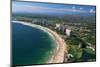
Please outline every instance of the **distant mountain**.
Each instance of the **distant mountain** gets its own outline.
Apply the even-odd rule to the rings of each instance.
[[[68,22],[72,22],[75,23],[73,22],[80,23],[95,23],[96,21],[95,15],[91,15],[87,16],[83,15],[65,15],[67,16],[63,16],[63,20]]]
[[[88,14],[84,13],[85,14],[81,13],[78,13],[74,14],[76,13],[72,14],[74,13],[70,14],[50,14],[52,13],[48,14],[44,13],[46,14],[41,13],[43,14],[39,13],[30,13],[22,12],[24,13],[21,12],[19,13],[12,13],[14,17],[15,16],[17,15],[21,16],[34,17],[39,17],[49,19],[56,19],[54,18],[58,19],[56,18],[63,20],[67,22],[74,22],[72,23],[77,22],[81,23],[79,22],[84,23],[88,23],[86,22],[91,23],[95,23],[96,18],[95,20],[95,14],[89,13]]]

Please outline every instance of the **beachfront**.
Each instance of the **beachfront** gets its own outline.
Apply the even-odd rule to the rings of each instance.
[[[20,21],[22,22],[18,21],[20,22],[14,21],[15,23],[19,23],[33,27],[36,27],[50,34],[52,34],[52,35],[56,41],[57,43],[57,49],[56,49],[54,54],[47,63],[63,63],[64,59],[64,55],[65,51],[67,48],[66,49],[66,44],[62,38],[59,36],[61,35],[59,35],[55,32],[45,27],[43,27],[39,25],[29,23],[25,22]]]

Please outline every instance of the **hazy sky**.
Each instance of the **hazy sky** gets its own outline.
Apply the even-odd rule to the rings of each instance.
[[[12,12],[15,13],[24,13],[22,12],[26,13],[24,12],[29,13],[34,13],[47,14],[76,14],[80,13],[85,14],[95,14],[95,6],[90,6],[76,5],[71,5],[65,4],[67,5],[63,4],[52,4],[48,3],[50,4],[46,3],[42,3],[30,2],[13,2],[12,7]]]

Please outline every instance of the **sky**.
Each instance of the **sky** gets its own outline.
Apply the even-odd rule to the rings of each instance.
[[[89,15],[90,14],[95,14],[96,11],[95,6],[91,6],[81,5],[67,4],[61,4],[47,3],[32,2],[19,2],[13,1],[12,6],[12,12],[15,13],[28,13],[33,14],[31,13],[35,14],[33,13],[38,14],[46,14],[50,15],[48,14],[58,15],[73,14],[85,14]]]

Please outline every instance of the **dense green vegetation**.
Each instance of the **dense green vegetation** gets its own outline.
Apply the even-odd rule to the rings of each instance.
[[[74,16],[70,16],[58,17],[55,16],[51,17],[53,16],[34,15],[35,16],[31,15],[33,16],[27,15],[13,15],[13,19],[12,17],[13,21],[16,17],[16,20],[23,21],[32,22],[34,20],[38,20],[36,24],[38,24],[49,28],[55,31],[61,35],[65,37],[61,37],[65,39],[66,43],[67,44],[69,48],[68,53],[72,55],[73,57],[68,58],[68,61],[63,61],[66,62],[73,62],[88,61],[95,61],[96,59],[96,48],[95,50],[96,44],[96,27],[95,16],[89,17]],[[67,25],[69,25],[71,27],[71,31],[72,31],[70,36],[68,36],[70,37],[66,36],[65,32],[63,32],[56,30],[55,29],[56,24],[59,24],[57,23],[64,25],[62,24]],[[41,21],[43,21],[46,20],[46,22],[45,23]],[[87,48],[88,46],[92,48]],[[94,50],[92,49],[93,47],[94,49]]]
[[[68,44],[70,49],[69,48],[69,53],[73,55],[73,57],[72,57],[67,61],[71,62],[75,62],[86,61],[95,61],[96,59],[95,60],[96,56],[96,51],[92,49],[94,48],[95,50],[96,41],[96,37],[95,24],[93,23],[92,22],[89,26],[88,22],[87,24],[80,25],[76,25],[72,24],[74,25],[71,24],[71,25],[73,28],[72,36],[71,36],[66,39],[66,43]],[[90,46],[91,44],[91,48],[87,48],[89,42]]]

